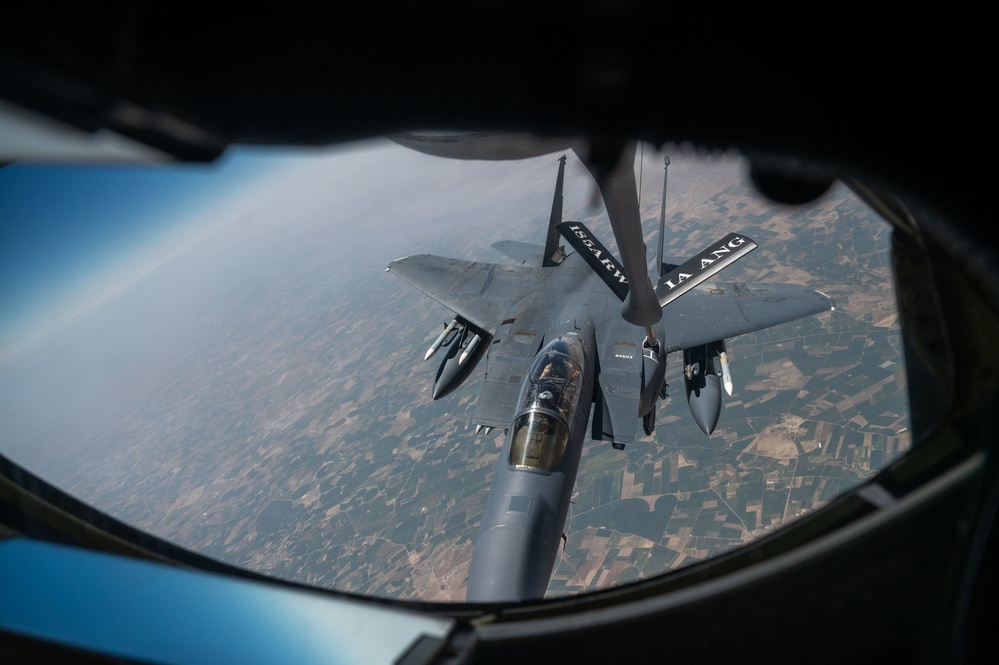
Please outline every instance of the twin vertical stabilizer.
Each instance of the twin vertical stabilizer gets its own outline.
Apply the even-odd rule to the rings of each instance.
[[[550,267],[558,265],[566,258],[564,248],[559,242],[559,234],[555,226],[562,221],[563,205],[563,187],[566,158],[563,154],[559,159],[559,168],[545,246],[542,267]]]

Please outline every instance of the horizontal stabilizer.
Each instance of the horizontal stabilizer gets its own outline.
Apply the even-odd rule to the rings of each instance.
[[[733,233],[710,246],[662,277],[656,289],[659,303],[663,307],[755,249],[757,245],[753,240],[743,234]]]
[[[590,231],[581,222],[561,222],[555,226],[559,232],[580,255],[593,270],[611,289],[623,302],[629,291],[629,286],[623,268],[610,251],[600,243]]]

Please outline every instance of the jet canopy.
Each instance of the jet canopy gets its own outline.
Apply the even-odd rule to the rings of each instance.
[[[577,337],[568,336],[556,339],[539,354],[532,365],[520,398],[519,410],[521,414],[514,420],[512,442],[508,461],[514,466],[552,471],[564,455],[569,439],[568,423],[572,421],[580,400],[581,370],[583,355],[583,344]]]

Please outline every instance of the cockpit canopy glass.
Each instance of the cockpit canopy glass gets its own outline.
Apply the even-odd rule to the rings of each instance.
[[[520,416],[515,420],[509,458],[510,464],[516,467],[542,469],[546,471],[552,471],[561,459],[567,447],[569,436],[566,426],[551,414],[537,411],[531,411]]]
[[[577,337],[567,336],[553,341],[535,360],[531,367],[525,387],[521,394],[519,410],[522,414],[514,422],[512,442],[509,457],[510,464],[519,467],[534,468],[552,471],[561,459],[568,444],[569,434],[567,423],[571,422],[579,401],[583,350],[581,341]]]
[[[521,395],[519,410],[540,409],[556,412],[566,424],[571,421],[579,400],[581,376],[582,344],[578,338],[564,337],[550,344],[548,348],[537,357],[531,367],[525,388]]]

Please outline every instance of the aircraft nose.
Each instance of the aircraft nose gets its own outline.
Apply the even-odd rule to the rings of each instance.
[[[503,525],[494,527],[479,536],[476,542],[469,577],[466,602],[509,602],[542,598],[547,588],[552,566],[547,553],[552,548],[541,537],[519,526]]]

